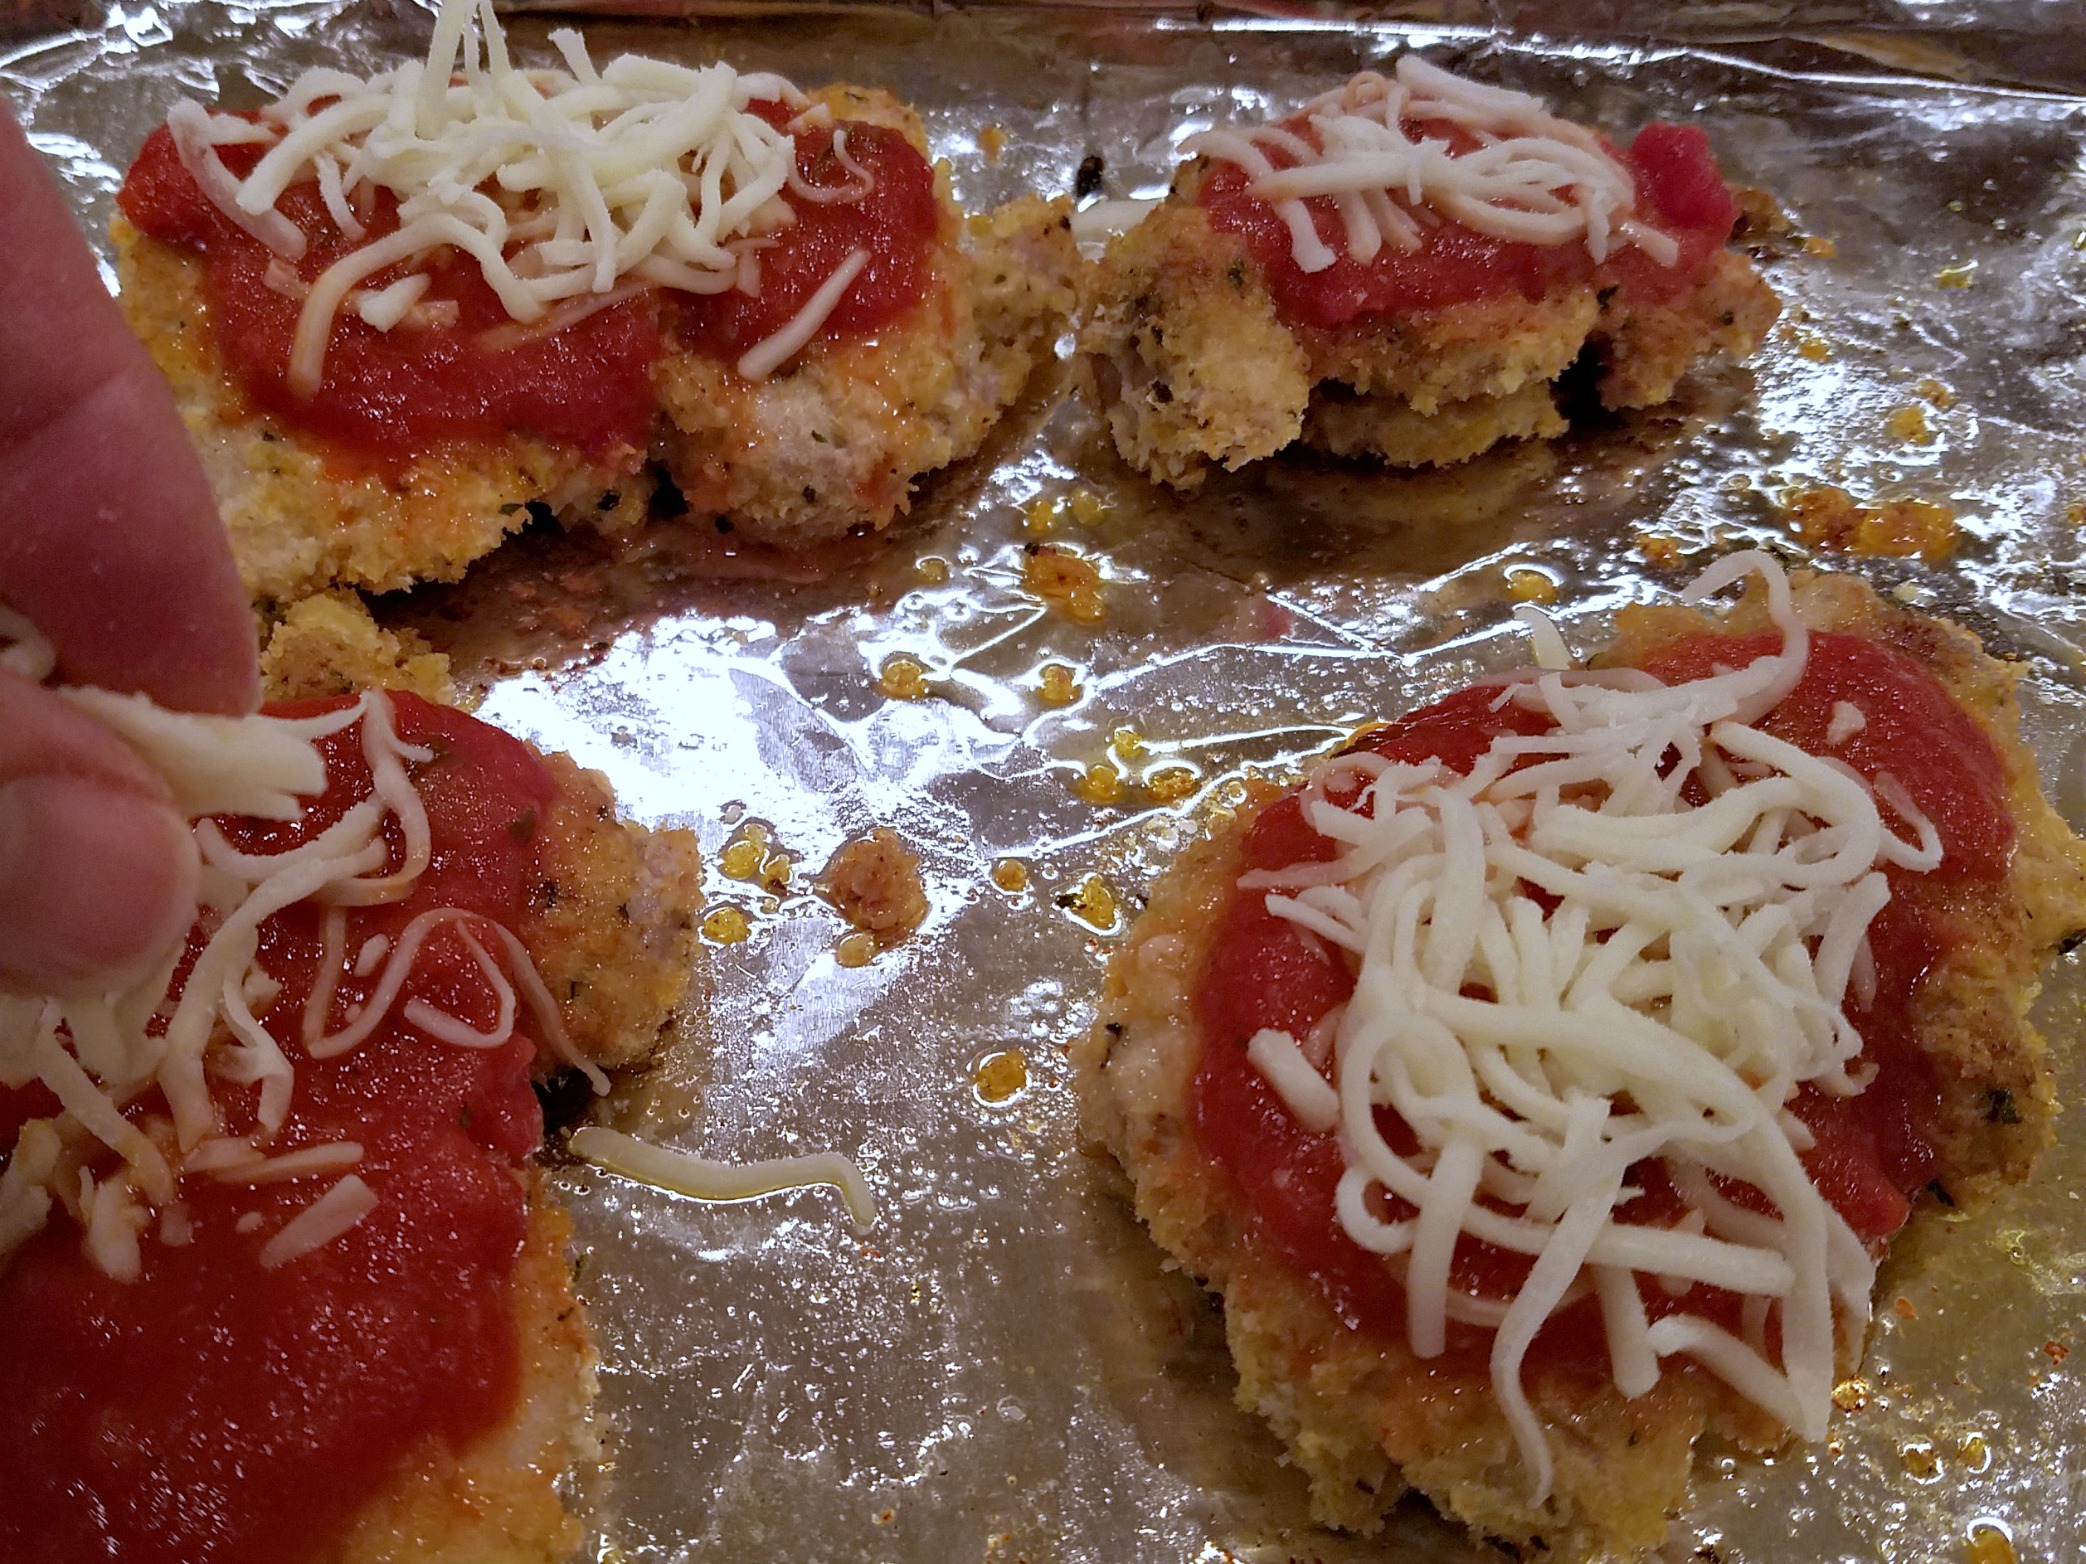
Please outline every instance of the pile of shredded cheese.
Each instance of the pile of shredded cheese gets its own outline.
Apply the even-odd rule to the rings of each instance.
[[[1799,1158],[1812,1139],[1788,1107],[1800,1086],[1848,1097],[1873,1075],[1847,1010],[1874,992],[1868,926],[1890,897],[1884,866],[1930,872],[1943,857],[1938,834],[1890,777],[1871,787],[1841,763],[1808,754],[1756,726],[1802,678],[1809,645],[1779,564],[1751,551],[1724,559],[1689,590],[1696,600],[1757,572],[1784,648],[1741,669],[1670,687],[1641,672],[1574,673],[1553,628],[1537,637],[1543,670],[1498,695],[1551,720],[1551,733],[1499,736],[1466,775],[1356,752],[1325,764],[1304,789],[1305,819],[1343,849],[1336,860],[1244,875],[1269,909],[1359,962],[1355,995],[1303,1040],[1269,1029],[1252,1038],[1248,1054],[1303,1126],[1336,1133],[1344,1165],[1336,1206],[1345,1234],[1402,1269],[1411,1349],[1424,1358],[1442,1353],[1450,1319],[1490,1328],[1492,1382],[1541,1499],[1550,1490],[1553,1460],[1522,1383],[1523,1356],[1548,1317],[1591,1292],[1598,1301],[1617,1388],[1634,1398],[1658,1382],[1662,1358],[1686,1354],[1807,1440],[1824,1436],[1835,1375],[1835,1316],[1865,1324],[1875,1268],[1861,1241],[1816,1188]],[[1534,1261],[1520,1292],[1504,1301],[1472,1297],[1449,1281],[1454,1244],[1463,1235]],[[1618,1222],[1633,1167],[1657,1163],[1690,1209],[1672,1228]],[[1741,1334],[1686,1311],[1695,1283],[1744,1296]],[[1419,1150],[1401,1156],[1377,1129],[1379,1105],[1409,1124]],[[1638,1276],[1657,1278],[1681,1306],[1648,1322]],[[1774,1214],[1745,1209],[1718,1191],[1717,1179],[1760,1190]],[[1410,1205],[1412,1217],[1385,1221],[1378,1190]],[[1329,797],[1361,787],[1349,808]]]
[[[694,69],[626,54],[597,70],[577,33],[562,28],[549,34],[567,69],[515,68],[489,0],[443,0],[427,58],[368,78],[315,68],[252,119],[181,101],[167,118],[178,156],[213,205],[277,256],[270,285],[302,300],[287,374],[292,391],[307,398],[317,392],[336,316],[350,306],[376,330],[454,318],[455,304],[429,300],[428,259],[451,247],[468,253],[512,319],[551,331],[652,285],[705,294],[760,291],[759,252],[796,216],[788,200],[860,202],[875,188],[871,174],[848,156],[844,127],[834,132],[834,157],[852,176],[845,186],[817,190],[799,176],[791,130],[831,119],[782,77],[715,65]],[[332,220],[349,240],[361,241],[379,188],[397,197],[399,229],[351,250],[305,287],[294,268],[309,240],[276,205],[290,185],[314,179]],[[803,347],[844,296],[869,257],[856,251],[790,323],[739,360],[747,378],[761,379]],[[220,148],[256,144],[267,149],[243,181],[226,168]],[[785,130],[748,111],[754,101],[781,102],[800,112]],[[406,275],[374,291],[360,287],[372,275],[402,265]]]
[[[187,1243],[192,1225],[179,1193],[185,1177],[248,1185],[327,1177],[330,1186],[260,1248],[259,1263],[273,1269],[334,1240],[377,1206],[377,1194],[353,1171],[364,1149],[352,1140],[274,1150],[296,1097],[296,1054],[327,1059],[355,1049],[397,1012],[414,1029],[456,1047],[493,1048],[510,1040],[517,1020],[517,985],[543,1041],[606,1090],[606,1078],[572,1048],[557,1009],[521,942],[507,928],[457,908],[432,909],[413,919],[394,946],[377,935],[348,951],[349,910],[406,898],[430,862],[429,818],[405,768],[431,754],[398,738],[388,695],[372,691],[344,710],[305,720],[212,717],[166,711],[141,696],[72,687],[60,692],[117,731],[169,782],[178,808],[191,817],[200,864],[202,946],[184,983],[174,986],[178,951],[148,978],[122,994],[57,998],[0,994],[0,1087],[46,1086],[62,1110],[24,1125],[0,1181],[0,1263],[62,1207],[84,1229],[86,1254],[109,1276],[128,1281],[141,1273],[140,1239],[156,1218],[162,1242]],[[357,724],[375,792],[310,841],[282,853],[254,855],[232,847],[210,814],[292,821],[327,782],[316,740]],[[282,988],[260,957],[261,927],[278,911],[307,900],[325,907],[320,977],[303,1009],[299,1037],[277,1038],[260,1021]],[[417,998],[397,1005],[427,933],[452,922],[497,998],[498,1025],[483,1032]],[[17,616],[0,610],[0,666],[41,678],[54,664],[48,644]],[[345,971],[378,980],[368,1000],[346,1025],[331,1030],[334,993]],[[166,1113],[126,1111],[156,1088]],[[386,824],[393,821],[404,848],[395,866]],[[252,1119],[251,1131],[232,1134],[227,1124]]]
[[[1532,95],[1470,82],[1408,53],[1399,59],[1392,78],[1368,71],[1306,105],[1302,112],[1318,142],[1281,126],[1209,130],[1185,139],[1183,151],[1235,164],[1251,175],[1250,193],[1274,207],[1290,230],[1294,263],[1305,273],[1323,271],[1340,257],[1320,236],[1306,200],[1332,197],[1344,230],[1346,254],[1366,265],[1388,244],[1410,252],[1423,247],[1426,229],[1446,218],[1500,240],[1546,246],[1582,243],[1597,262],[1621,244],[1635,245],[1660,265],[1672,265],[1679,255],[1675,240],[1637,216],[1634,177],[1591,131],[1554,116]],[[1458,152],[1446,137],[1424,135],[1429,126],[1452,126],[1478,145]],[[1278,149],[1291,164],[1278,170],[1267,153]]]

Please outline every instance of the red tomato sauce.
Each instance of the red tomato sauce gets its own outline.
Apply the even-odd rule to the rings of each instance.
[[[418,997],[485,1030],[496,1020],[496,997],[453,928],[428,939],[396,1009],[361,1047],[332,1061],[306,1059],[296,1039],[320,955],[319,913],[306,903],[265,923],[259,959],[284,988],[262,1018],[297,1066],[291,1116],[269,1152],[349,1138],[365,1148],[355,1171],[379,1197],[375,1209],[341,1237],[271,1272],[257,1264],[262,1244],[339,1175],[245,1189],[192,1174],[181,1186],[195,1236],[184,1248],[144,1235],[140,1280],[112,1282],[83,1257],[78,1227],[61,1215],[13,1256],[0,1281],[0,1558],[160,1564],[298,1564],[353,1515],[427,1438],[461,1446],[501,1424],[515,1404],[521,1370],[510,1296],[526,1218],[518,1167],[542,1139],[542,1117],[529,1082],[533,1045],[520,1034],[493,1050],[469,1050],[424,1036],[399,1019],[406,999]],[[347,963],[374,933],[395,936],[419,911],[452,905],[514,926],[534,892],[534,829],[553,793],[549,775],[521,743],[460,713],[394,694],[401,736],[438,752],[410,769],[430,815],[434,862],[405,901],[350,911]],[[324,740],[330,788],[297,825],[226,821],[227,836],[245,851],[280,851],[314,835],[372,789],[356,729]],[[232,1134],[249,1130],[258,1092],[217,1085]],[[328,1026],[337,1031],[378,980],[343,977]],[[339,702],[274,709],[302,716]],[[261,1213],[258,1231],[237,1230],[245,1214]]]
[[[1791,1105],[1819,1142],[1803,1159],[1819,1189],[1861,1237],[1873,1243],[1896,1231],[1935,1172],[1932,1139],[1940,1108],[1937,1084],[1910,1021],[1911,1000],[1935,956],[1963,937],[1947,912],[1951,891],[2007,875],[2014,836],[2002,761],[1988,737],[1919,664],[1900,651],[1845,634],[1814,634],[1804,678],[1761,727],[1815,754],[1837,756],[1868,776],[1890,771],[1941,833],[1944,863],[1926,876],[1887,867],[1893,900],[1870,928],[1878,995],[1870,1009],[1850,1011],[1878,1075],[1860,1096],[1838,1099],[1804,1088]],[[1203,1044],[1193,1084],[1192,1111],[1197,1144],[1223,1169],[1249,1222],[1274,1253],[1306,1276],[1350,1327],[1401,1340],[1406,1333],[1405,1295],[1383,1262],[1348,1239],[1335,1214],[1334,1189],[1344,1168],[1333,1136],[1304,1131],[1247,1057],[1246,1042],[1263,1027],[1301,1036],[1354,989],[1347,959],[1308,932],[1268,912],[1260,895],[1234,892],[1222,915],[1195,997]],[[1496,687],[1458,693],[1359,739],[1356,746],[1405,763],[1434,758],[1465,772],[1498,734],[1546,732],[1548,719],[1511,704],[1495,710]],[[1294,793],[1263,808],[1243,842],[1244,868],[1273,868],[1334,857],[1335,846],[1310,828]],[[1606,1374],[1605,1337],[1597,1304],[1590,1297],[1553,1315],[1531,1348],[1528,1363]],[[1695,678],[1780,650],[1780,633],[1734,638],[1706,633],[1667,644],[1643,665],[1669,683]],[[1518,1290],[1531,1262],[1464,1236],[1457,1242],[1451,1281],[1472,1294],[1504,1299]],[[1646,1162],[1628,1176],[1644,1193],[1617,1209],[1625,1221],[1667,1226],[1686,1209],[1656,1164]],[[1676,1301],[1653,1282],[1639,1282],[1651,1318],[1680,1309],[1734,1327],[1741,1299],[1702,1285]],[[1450,1354],[1481,1367],[1490,1351],[1490,1332],[1450,1323]],[[1835,704],[1852,701],[1867,715],[1867,726],[1837,746],[1825,738]],[[1393,1148],[1409,1153],[1417,1143],[1395,1113],[1379,1107],[1377,1124]],[[1384,1197],[1378,1213],[1390,1220],[1413,1214],[1405,1203]],[[1758,1194],[1740,1187],[1725,1192],[1740,1201]]]
[[[399,465],[448,441],[487,442],[517,432],[575,446],[595,457],[648,445],[654,409],[650,372],[661,346],[655,302],[641,294],[546,334],[512,321],[472,259],[452,249],[427,268],[434,281],[421,303],[448,299],[458,307],[454,326],[401,325],[380,333],[346,307],[335,317],[318,390],[308,401],[289,388],[287,368],[301,301],[267,285],[273,253],[216,211],[181,162],[163,125],[149,136],[117,197],[120,210],[143,234],[200,254],[211,331],[232,375],[254,404],[279,422],[332,446],[342,467]],[[276,205],[308,237],[308,251],[293,270],[306,284],[364,242],[346,239],[328,213],[314,181],[290,186]],[[383,191],[366,219],[369,241],[397,230],[396,200]],[[220,149],[227,166],[242,177],[259,158],[260,148],[233,146]],[[400,266],[374,275],[361,286],[374,290],[406,274]]]
[[[760,283],[757,297],[735,290],[712,295],[674,294],[674,335],[683,345],[712,357],[734,359],[789,324],[855,249],[867,250],[870,259],[820,328],[821,335],[846,339],[868,336],[909,314],[926,295],[941,217],[931,165],[900,132],[886,127],[851,121],[829,128],[810,128],[795,134],[799,177],[815,190],[840,190],[859,183],[834,151],[835,132],[845,132],[845,155],[872,176],[875,188],[859,199],[820,203],[792,198],[797,221],[776,233],[774,246],[759,251]],[[780,127],[795,113],[779,104],[752,105]]]
[[[1290,323],[1333,330],[1368,316],[1401,314],[1517,295],[1535,302],[1557,288],[1585,283],[1618,290],[1626,302],[1649,305],[1670,301],[1697,283],[1728,240],[1740,214],[1705,135],[1698,127],[1655,124],[1643,128],[1629,148],[1615,152],[1637,182],[1640,216],[1676,240],[1680,252],[1674,266],[1661,266],[1634,246],[1624,246],[1596,264],[1582,242],[1545,246],[1493,238],[1447,218],[1426,232],[1421,248],[1409,252],[1389,243],[1365,264],[1346,254],[1345,231],[1331,197],[1307,200],[1319,237],[1339,256],[1331,266],[1306,274],[1294,261],[1290,231],[1275,208],[1249,193],[1250,176],[1236,164],[1213,160],[1197,197],[1216,229],[1238,234],[1266,277],[1280,314]],[[1278,147],[1263,147],[1275,168],[1290,166],[1296,159]],[[1315,132],[1301,115],[1284,126],[1315,144]]]

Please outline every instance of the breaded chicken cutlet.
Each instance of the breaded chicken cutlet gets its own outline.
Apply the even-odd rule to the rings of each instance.
[[[692,835],[625,826],[602,778],[402,691],[295,703],[222,730],[255,790],[280,786],[299,748],[317,745],[303,819],[218,817],[200,830],[207,902],[180,965],[115,1001],[41,1000],[0,1014],[0,1352],[10,1387],[0,1424],[10,1480],[0,1499],[0,1553],[20,1558],[104,1558],[127,1564],[558,1564],[579,1544],[564,1477],[597,1456],[591,1351],[572,1284],[567,1221],[531,1160],[544,1131],[533,1080],[641,1061],[694,1005],[700,873]]]
[[[1877,1257],[1916,1207],[1967,1206],[2026,1175],[2049,1138],[2054,1103],[2042,1041],[2025,1019],[2045,953],[2086,921],[2086,851],[2044,799],[2015,723],[2014,672],[1954,627],[1884,603],[1862,582],[1764,568],[1770,584],[1718,619],[1684,607],[1627,609],[1600,672],[1517,676],[1455,695],[1360,737],[1299,790],[1261,784],[1163,876],[1108,972],[1098,1023],[1076,1053],[1087,1127],[1127,1172],[1153,1238],[1221,1297],[1241,1405],[1266,1417],[1306,1474],[1321,1523],[1366,1532],[1410,1489],[1518,1557],[1569,1560],[1636,1555],[1657,1545],[1687,1496],[1693,1442],[1707,1430],[1753,1452],[1824,1435],[1833,1383],[1860,1357]]]
[[[1117,450],[1146,475],[1183,490],[1295,444],[1399,466],[1459,463],[1503,440],[1563,434],[1558,381],[1586,364],[1603,407],[1636,409],[1668,401],[1680,376],[1708,354],[1748,355],[1777,316],[1778,303],[1745,256],[1726,247],[1741,214],[1699,129],[1652,124],[1624,150],[1547,112],[1535,98],[1466,81],[1404,55],[1391,78],[1366,72],[1276,125],[1192,135],[1169,197],[1109,246],[1091,283],[1080,336]]]
[[[409,69],[361,80],[318,70],[256,113],[230,114],[183,103],[147,142],[118,196],[117,265],[126,312],[168,377],[212,475],[249,590],[271,611],[334,586],[380,591],[455,577],[535,515],[616,533],[645,521],[663,470],[694,520],[795,549],[891,524],[923,476],[975,452],[1069,318],[1075,260],[1065,206],[1028,199],[966,223],[912,113],[887,94],[837,86],[808,97],[779,77],[622,58],[595,70],[575,34],[558,37],[569,70],[513,71],[498,31],[452,0],[439,21],[425,76],[468,72],[430,101]],[[547,105],[535,121],[517,114],[516,92]],[[570,138],[545,142],[544,113]]]

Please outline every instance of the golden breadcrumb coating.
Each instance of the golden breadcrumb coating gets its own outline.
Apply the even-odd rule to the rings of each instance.
[[[1308,446],[1341,457],[1367,456],[1397,467],[1448,466],[1464,461],[1507,439],[1554,438],[1568,430],[1548,382],[1535,381],[1504,395],[1483,395],[1444,404],[1433,414],[1424,414],[1403,398],[1385,395],[1334,395],[1335,384],[1327,382],[1313,398],[1306,417],[1303,439]]]
[[[594,1363],[568,1261],[571,1222],[547,1194],[539,1171],[526,1174],[529,1197],[528,1228],[512,1280],[515,1331],[521,1362],[518,1402],[507,1423],[462,1452],[430,1439],[387,1491],[366,1505],[348,1529],[314,1557],[310,1564],[563,1564],[580,1543],[581,1527],[560,1496],[556,1480],[562,1473],[600,1459],[600,1439],[590,1411],[595,1391]]]
[[[1147,475],[1181,489],[1198,487],[1215,465],[1234,470],[1302,440],[1338,455],[1369,455],[1395,465],[1443,464],[1466,459],[1500,440],[1563,432],[1547,388],[1588,353],[1597,360],[1597,394],[1609,408],[1647,407],[1669,399],[1681,374],[1709,353],[1742,357],[1758,347],[1780,306],[1745,256],[1725,250],[1698,286],[1673,304],[1639,308],[1589,284],[1560,286],[1538,301],[1515,296],[1360,318],[1336,329],[1282,322],[1261,270],[1239,236],[1213,228],[1196,199],[1208,165],[1198,158],[1183,167],[1167,200],[1109,246],[1090,280],[1080,335],[1120,454]],[[1351,414],[1336,415],[1330,432],[1319,410],[1359,397],[1385,412],[1368,430]],[[1430,436],[1420,425],[1438,417],[1450,425]]]
[[[1199,486],[1213,462],[1234,470],[1297,442],[1314,383],[1303,346],[1279,319],[1263,278],[1236,239],[1211,229],[1199,206],[1169,199],[1110,245],[1090,277],[1079,344],[1093,372],[1117,450],[1147,475],[1183,490]]]
[[[867,338],[817,338],[777,372],[756,383],[741,376],[730,361],[670,346],[654,370],[666,418],[657,453],[698,521],[727,517],[735,531],[760,542],[799,549],[887,525],[908,509],[916,480],[973,454],[1051,349],[1074,304],[1071,279],[1079,260],[1069,230],[1069,202],[1026,198],[968,225],[950,195],[947,167],[937,164],[934,183],[941,221],[924,298],[916,312]],[[886,92],[835,85],[813,95],[836,116],[896,129],[924,156],[931,156],[918,115]]]
[[[1285,790],[1259,782],[1242,810],[1217,822],[1154,886],[1148,907],[1110,963],[1097,1025],[1075,1048],[1086,1130],[1130,1175],[1136,1207],[1157,1242],[1221,1296],[1242,1406],[1266,1417],[1311,1481],[1313,1513],[1322,1523],[1367,1533],[1408,1487],[1521,1556],[1566,1560],[1637,1554],[1657,1545],[1686,1496],[1694,1440],[1709,1429],[1740,1448],[1769,1451],[1787,1438],[1771,1419],[1691,1361],[1673,1359],[1649,1394],[1626,1401],[1605,1374],[1595,1381],[1554,1366],[1531,1374],[1528,1388],[1557,1462],[1554,1491],[1537,1509],[1484,1366],[1415,1358],[1403,1340],[1365,1336],[1345,1326],[1310,1283],[1266,1247],[1235,1210],[1227,1176],[1194,1143],[1190,1091],[1202,1047],[1193,1006],[1212,937],[1242,869],[1241,844],[1259,810]],[[1963,913],[1981,938],[1940,958],[1915,999],[1922,1046],[1942,1074],[1947,1121],[1938,1149],[1947,1197],[1961,1205],[2024,1175],[2047,1136],[2052,1100],[2042,1041],[2026,1021],[2041,955],[2063,934],[2086,924],[2086,851],[2039,793],[2032,757],[2017,737],[2013,669],[1985,655],[1965,631],[1885,605],[1858,580],[1797,576],[1796,597],[1805,621],[1883,640],[1917,657],[1989,732],[2006,763],[2019,842],[2011,884]],[[1613,659],[1624,661],[1705,624],[1691,609],[1626,609]],[[1765,625],[1764,608],[1749,598],[1723,626],[1737,632]],[[1841,1343],[1850,1363],[1860,1343]]]
[[[643,520],[652,488],[639,474],[644,452],[629,448],[597,462],[574,448],[518,435],[487,442],[451,442],[414,460],[396,478],[331,466],[313,443],[252,408],[231,377],[215,342],[201,285],[202,261],[186,251],[144,235],[119,216],[111,230],[124,311],[169,383],[210,476],[245,586],[266,611],[338,585],[385,592],[427,580],[452,580],[529,520],[530,505],[612,532]]]
[[[884,946],[895,944],[914,932],[930,910],[916,856],[895,831],[881,827],[839,848],[819,878],[818,891],[856,930],[873,935]]]
[[[369,688],[404,689],[441,704],[455,704],[456,696],[447,655],[434,651],[411,630],[394,632],[378,627],[362,599],[352,592],[335,590],[308,597],[292,605],[271,631],[263,650],[261,664],[264,698],[271,701],[330,697]]]
[[[694,832],[682,828],[646,829],[619,820],[607,780],[560,755],[544,756],[558,794],[539,827],[539,880],[529,916],[514,930],[531,952],[545,984],[560,1005],[572,1043],[590,1059],[606,1068],[637,1063],[651,1054],[673,1028],[683,1009],[705,1003],[696,915],[702,903],[700,855]]]

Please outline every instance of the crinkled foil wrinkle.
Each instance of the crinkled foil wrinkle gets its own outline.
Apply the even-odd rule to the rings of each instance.
[[[1947,502],[1960,530],[1953,556],[1850,562],[1907,599],[1961,618],[2028,665],[2027,721],[2061,808],[2080,819],[2086,379],[2086,101],[1887,76],[1813,43],[1638,48],[1259,19],[1226,25],[1010,9],[993,15],[864,14],[675,26],[591,23],[596,52],[630,47],[885,86],[918,103],[968,205],[1072,189],[1083,161],[1108,196],[1157,193],[1184,128],[1285,107],[1409,41],[1619,128],[1659,115],[1702,122],[1737,180],[1774,190],[1794,224],[1767,262],[1789,314],[1754,365],[1697,376],[1680,405],[1435,474],[1400,477],[1276,462],[1177,504],[1116,463],[1064,374],[1039,385],[980,459],[928,486],[908,524],[826,580],[713,582],[670,525],[623,554],[532,535],[453,589],[383,605],[451,650],[488,718],[608,772],[632,814],[701,830],[718,903],[744,912],[752,937],[716,947],[715,1045],[683,1054],[619,1112],[658,1137],[731,1159],[833,1148],[860,1161],[884,1214],[858,1238],[828,1192],[705,1207],[569,1168],[615,1460],[592,1486],[601,1559],[1467,1559],[1470,1545],[1415,1506],[1369,1544],[1317,1532],[1270,1436],[1234,1408],[1216,1313],[1143,1237],[1103,1166],[1080,1152],[1062,1046],[1090,1019],[1102,956],[1168,853],[1247,767],[1288,768],[1363,717],[1393,713],[1521,653],[1507,589],[1557,594],[1568,636],[1590,649],[1615,605],[1666,591],[1720,546],[1765,538],[1801,556],[1780,503],[1793,488]],[[2025,1559],[2066,1557],[2086,1516],[2086,1391],[2066,1359],[2086,1289],[2086,1138],[2068,1124],[2040,1179],[1973,1221],[1932,1221],[1887,1273],[1875,1343],[1827,1446],[1762,1465],[1708,1458],[1669,1555],[1726,1561],[1958,1557],[1979,1526],[2002,1528]],[[0,81],[97,233],[128,158],[178,94],[250,101],[317,63],[364,69],[420,49],[420,11],[205,2],[117,11],[106,28],[0,55]],[[832,851],[871,825],[891,825],[921,852],[933,913],[914,939],[857,968],[837,959],[842,926],[808,891]],[[1100,622],[1083,622],[1030,592],[1024,549],[1041,542],[1087,554],[1105,574]],[[2061,960],[2042,1006],[2069,1101],[2084,1098],[2080,975]],[[720,851],[758,825],[765,839],[763,884],[727,877]],[[926,698],[894,699],[876,681],[894,656],[920,665]],[[2048,7],[1986,7],[2019,35]]]

